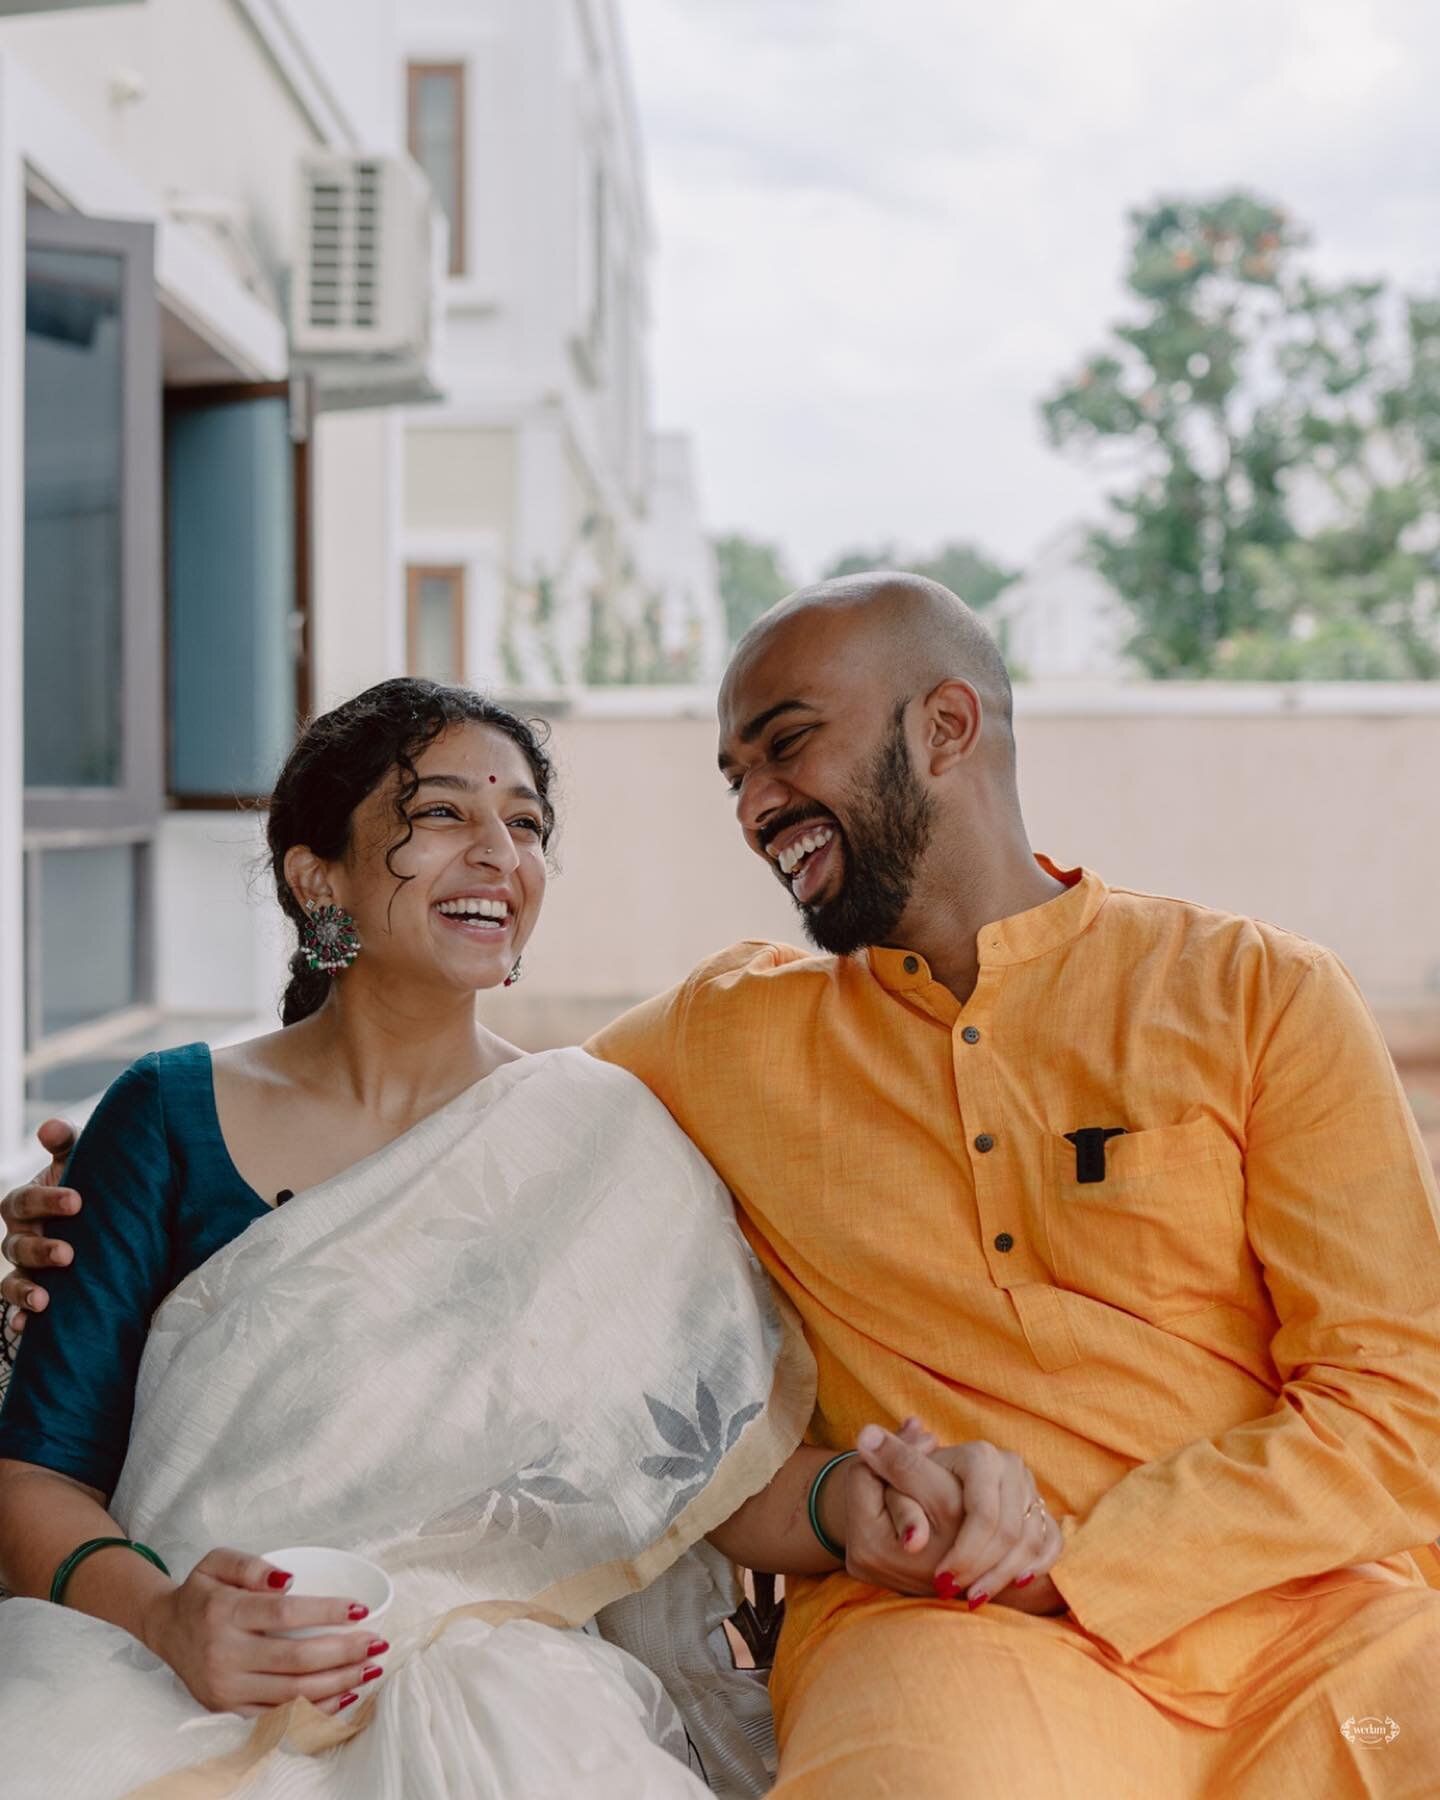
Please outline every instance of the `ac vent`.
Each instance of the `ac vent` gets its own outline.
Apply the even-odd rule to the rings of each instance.
[[[306,359],[361,355],[403,359],[429,365],[442,279],[445,228],[424,175],[407,156],[316,151],[302,158],[302,244],[296,247],[291,310],[292,349]]]

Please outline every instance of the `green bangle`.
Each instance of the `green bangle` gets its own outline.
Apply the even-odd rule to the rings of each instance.
[[[71,1552],[59,1565],[52,1579],[49,1596],[51,1604],[63,1604],[63,1596],[69,1581],[80,1564],[97,1551],[112,1546],[128,1547],[143,1557],[168,1577],[169,1570],[156,1552],[144,1545],[122,1537],[103,1537],[87,1540]]]
[[[846,1560],[846,1553],[843,1547],[836,1545],[826,1534],[820,1522],[818,1510],[819,1495],[825,1480],[838,1465],[854,1456],[858,1453],[853,1450],[836,1455],[819,1470],[810,1487],[808,1501],[808,1517],[813,1534],[826,1553],[842,1563]]]

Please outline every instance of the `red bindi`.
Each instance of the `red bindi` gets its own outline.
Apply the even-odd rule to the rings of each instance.
[[[490,784],[495,784],[498,778],[493,774],[488,777]]]

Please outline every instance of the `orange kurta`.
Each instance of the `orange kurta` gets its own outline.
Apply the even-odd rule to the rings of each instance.
[[[864,1638],[846,1629],[868,1618],[872,1646],[907,1619],[932,1675],[939,1645],[1026,1647],[1042,1697],[1045,1655],[1126,1685],[1127,1701],[1180,1729],[1164,1765],[1202,1787],[1217,1731],[1271,1732],[1304,1683],[1307,1654],[1334,1663],[1336,1642],[1431,1642],[1429,1682],[1440,1682],[1440,1601],[1405,1552],[1440,1533],[1440,1215],[1433,1179],[1383,1041],[1346,970],[1327,952],[1282,930],[1174,900],[1127,892],[1075,871],[1063,896],[980,931],[978,984],[963,1008],[918,957],[894,948],[840,960],[768,944],[737,945],[600,1034],[591,1047],[645,1079],[729,1183],[756,1253],[802,1314],[820,1369],[814,1441],[848,1447],[862,1424],[920,1414],[945,1442],[985,1437],[1024,1456],[1068,1538],[1055,1578],[1072,1611],[1064,1621],[975,1615],[881,1595],[842,1576],[794,1581],[775,1689],[783,1742],[797,1734],[790,1701],[822,1709],[826,1659],[864,1673]],[[1105,1179],[1081,1183],[1069,1131],[1123,1127],[1105,1148]],[[1418,1753],[1422,1719],[1410,1718],[1405,1743],[1366,1748],[1394,1771]],[[1400,1702],[1357,1691],[1350,1710],[1363,1717]],[[1413,1793],[1440,1791],[1440,1744],[1432,1740],[1433,1780]],[[1302,1771],[1293,1792],[1320,1793],[1319,1771]],[[1097,1715],[1084,1676],[1075,1716]],[[815,1794],[848,1792],[835,1768]],[[1125,1740],[1144,1736],[1122,1707]],[[968,1729],[958,1691],[952,1729]]]

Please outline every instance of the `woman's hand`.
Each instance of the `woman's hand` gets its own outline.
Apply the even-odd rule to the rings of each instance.
[[[77,1213],[81,1204],[79,1195],[58,1185],[74,1142],[74,1130],[65,1120],[46,1120],[37,1131],[41,1147],[50,1155],[50,1164],[29,1183],[9,1192],[0,1204],[0,1215],[7,1229],[0,1254],[17,1267],[0,1279],[0,1305],[10,1309],[5,1322],[16,1337],[23,1331],[27,1313],[44,1311],[49,1299],[47,1290],[20,1271],[66,1266],[73,1256],[69,1245],[47,1238],[42,1220]]]
[[[865,1572],[858,1577],[911,1594],[931,1589],[942,1598],[964,1599],[973,1611],[990,1600],[1032,1613],[1064,1612],[1066,1603],[1047,1575],[1063,1549],[1061,1530],[1048,1512],[1023,1459],[983,1441],[924,1451],[920,1422],[911,1420],[900,1437],[869,1425],[856,1441],[860,1454],[846,1469],[864,1468],[847,1485],[847,1502],[854,1498],[866,1530]],[[880,1540],[876,1493],[864,1476],[888,1489],[883,1503],[897,1541],[890,1550]],[[904,1582],[893,1578],[896,1547],[912,1572]],[[935,1477],[942,1474],[954,1485],[947,1491]]]
[[[336,1713],[357,1699],[360,1688],[382,1672],[372,1660],[390,1647],[367,1630],[342,1629],[364,1618],[367,1609],[343,1599],[295,1597],[282,1592],[292,1577],[258,1557],[223,1548],[211,1551],[182,1583],[159,1593],[149,1603],[142,1636],[146,1644],[176,1672],[194,1697],[210,1710],[251,1715],[302,1696],[327,1712]],[[337,1627],[324,1635],[296,1640],[270,1634],[326,1626]]]
[[[822,1489],[822,1510],[828,1535],[846,1547],[846,1572],[859,1581],[901,1593],[919,1596],[933,1593],[941,1553],[953,1540],[963,1518],[963,1491],[957,1477],[932,1456],[936,1441],[913,1421],[907,1421],[900,1434],[879,1433],[879,1443],[843,1464],[828,1481],[837,1489],[832,1502]],[[869,1445],[873,1427],[867,1427],[860,1439]]]

